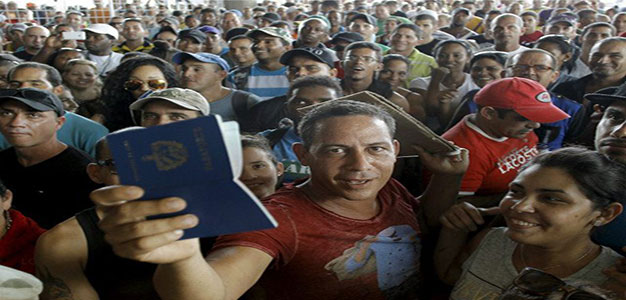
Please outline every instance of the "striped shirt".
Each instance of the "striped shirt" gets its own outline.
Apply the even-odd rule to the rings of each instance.
[[[280,70],[270,71],[260,68],[258,63],[255,63],[249,70],[245,86],[239,86],[234,83],[240,80],[235,80],[234,76],[241,76],[245,74],[235,74],[237,69],[233,70],[229,75],[228,80],[231,85],[237,89],[249,92],[258,96],[263,100],[266,100],[278,96],[285,95],[288,91],[290,85],[286,75],[287,68],[283,66]]]

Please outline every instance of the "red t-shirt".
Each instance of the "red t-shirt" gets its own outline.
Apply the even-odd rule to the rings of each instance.
[[[274,257],[273,263],[264,273],[257,285],[268,299],[414,299],[419,286],[420,231],[416,216],[418,201],[399,183],[392,179],[377,194],[382,208],[377,216],[368,220],[356,220],[340,216],[321,207],[306,196],[299,188],[287,187],[262,201],[280,225],[274,229],[223,236],[218,239],[214,249],[235,246],[244,246],[258,249]]]
[[[475,125],[468,120],[468,115],[461,121],[441,136],[446,139],[452,141],[457,145],[469,150],[470,164],[461,184],[461,193],[483,195],[489,195],[507,192],[509,183],[516,177],[518,169],[538,154],[537,145],[538,139],[534,132],[529,133],[524,139],[508,138],[497,139],[489,136]]]
[[[536,41],[543,36],[543,33],[540,31],[536,31],[530,34],[520,36],[520,44],[528,44],[532,43]]]

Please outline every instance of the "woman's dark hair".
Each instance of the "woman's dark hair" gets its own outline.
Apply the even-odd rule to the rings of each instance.
[[[520,172],[535,165],[546,167],[558,168],[564,171],[573,178],[579,189],[593,204],[595,208],[603,208],[614,202],[623,202],[626,197],[626,166],[610,159],[606,156],[597,152],[582,148],[563,148],[555,151],[542,154],[533,159],[530,163],[520,169]]]
[[[483,51],[475,54],[470,61],[470,66],[472,66],[478,61],[482,59],[487,58],[495,61],[503,67],[506,65],[506,62],[508,58],[508,53],[500,51]]]
[[[252,147],[257,148],[261,150],[266,153],[274,165],[277,165],[278,162],[270,146],[268,139],[262,136],[258,135],[241,135],[242,149],[248,147]]]
[[[2,181],[1,179],[0,181],[0,197],[4,198],[5,197],[7,192],[7,188]]]
[[[384,56],[383,59],[382,63],[386,66],[389,62],[398,60],[404,62],[407,66],[407,67],[411,65],[410,61],[404,56],[403,55],[395,54],[388,54]]]
[[[53,53],[49,58],[46,64],[54,67],[54,63],[57,57],[61,54],[67,52],[75,52],[80,53],[83,58],[85,58],[84,51],[80,49],[72,48],[61,48]],[[58,69],[57,69],[60,73],[64,70]]]
[[[550,35],[546,35],[537,40],[534,44],[533,48],[538,48],[539,44],[544,43],[552,43],[557,45],[562,54],[571,53],[572,55],[571,59],[561,65],[561,70],[565,70],[571,72],[575,65],[576,60],[580,55],[580,49],[576,46],[570,43],[565,36],[561,35],[552,34]]]
[[[107,76],[103,85],[101,99],[109,108],[106,118],[106,126],[111,131],[116,130],[134,125],[129,110],[129,105],[136,100],[130,92],[124,89],[124,84],[128,79],[133,70],[139,67],[149,65],[157,67],[163,74],[168,84],[169,88],[178,86],[174,67],[163,59],[151,56],[141,56],[126,60]]]
[[[433,53],[435,58],[435,60],[438,55],[441,49],[445,46],[449,44],[457,44],[462,46],[466,51],[467,54],[471,59],[472,55],[472,49],[469,43],[464,40],[454,39],[450,39],[452,40],[443,40],[437,43],[433,49]]]

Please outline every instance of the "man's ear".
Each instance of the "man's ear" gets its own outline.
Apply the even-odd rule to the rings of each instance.
[[[593,109],[596,113],[603,114],[603,113],[605,109],[604,107],[598,104],[594,104],[593,107]]]
[[[393,142],[394,152],[395,156],[398,156],[400,150],[400,146],[401,146],[398,140],[394,139],[393,138]]]
[[[284,173],[284,166],[282,162],[278,162],[276,165],[277,177],[279,177],[283,175]]]
[[[58,96],[60,96],[64,91],[64,87],[63,85],[59,85],[54,87],[53,86],[52,93]]]
[[[302,143],[295,143],[292,145],[292,149],[296,155],[301,164],[306,166],[310,166],[310,162],[309,158],[310,154],[308,150]]]
[[[493,107],[487,106],[480,109],[479,113],[481,116],[482,117],[488,120],[492,120],[496,118],[497,116],[497,112]]]
[[[57,122],[56,131],[60,130],[63,125],[66,121],[66,117],[64,116],[60,116],[58,117],[57,118]]]
[[[563,61],[564,63],[567,62],[572,59],[572,55],[573,57],[572,53],[567,53],[566,52],[565,57]]]
[[[334,78],[335,76],[336,78],[337,72],[338,72],[336,68],[335,69],[334,67],[330,69],[329,74],[330,72],[330,77]]]
[[[95,163],[89,163],[86,168],[86,171],[90,179],[94,182],[99,184],[103,184],[104,180],[100,177],[100,166],[99,166]]]

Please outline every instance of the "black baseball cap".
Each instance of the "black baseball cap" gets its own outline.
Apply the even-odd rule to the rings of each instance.
[[[227,31],[225,35],[225,41],[231,41],[229,40],[236,36],[248,34],[246,33],[250,31],[250,29],[243,27],[235,27],[237,28],[233,28]]]
[[[331,44],[335,44],[339,41],[345,41],[349,43],[351,43],[364,40],[362,36],[360,34],[353,32],[339,32],[341,33],[336,33],[332,38],[330,42]]]
[[[192,38],[198,42],[199,43],[206,43],[207,39],[206,34],[203,32],[199,30],[193,29],[184,29],[179,32],[178,37],[180,39],[182,39],[188,37]]]
[[[56,95],[49,91],[31,88],[21,88],[17,89],[0,89],[0,102],[7,100],[13,100],[18,101],[37,111],[54,111],[59,116],[63,116],[65,113],[64,107],[62,102]]]
[[[313,59],[326,64],[333,68],[336,60],[336,56],[327,48],[311,47],[305,47],[293,49],[284,53],[280,58],[280,63],[284,65],[288,65],[292,58],[296,56],[307,56],[313,58]]]
[[[277,21],[281,19],[279,15],[275,13],[269,12],[266,13],[260,16],[260,18],[265,19],[271,22]]]
[[[626,101],[626,84],[621,84],[623,85],[613,87],[609,87],[601,89],[593,93],[587,94],[583,97],[588,100],[592,103],[607,107],[615,101]]]

